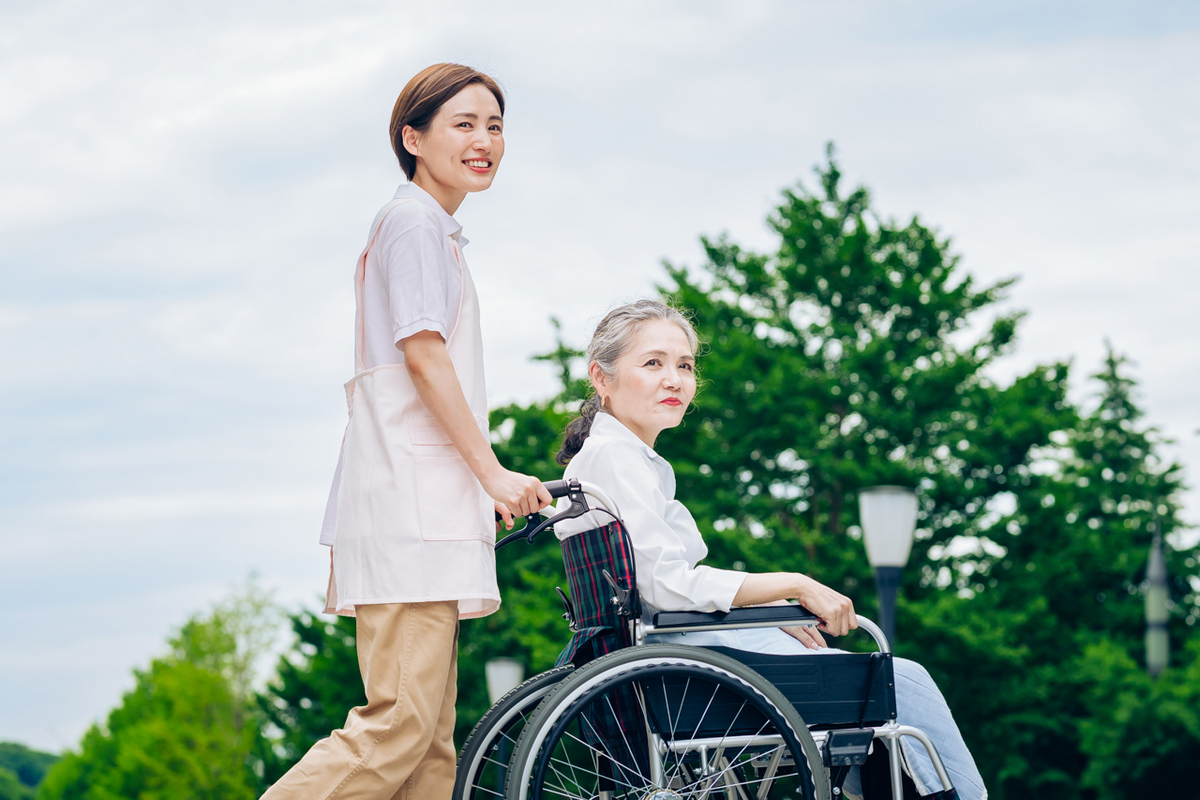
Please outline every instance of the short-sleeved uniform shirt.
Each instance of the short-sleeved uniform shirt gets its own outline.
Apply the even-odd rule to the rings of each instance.
[[[468,242],[461,234],[462,227],[430,194],[411,182],[398,188],[396,198],[409,197],[417,201],[398,205],[382,221],[374,243],[368,251],[363,284],[364,368],[405,362],[399,341],[424,330],[434,331],[447,338],[455,320],[461,295],[460,269],[448,237],[457,234],[460,248]]]
[[[381,222],[375,238],[367,252],[363,281],[363,369],[405,362],[400,341],[424,330],[436,331],[446,340],[455,323],[462,292],[460,269],[451,237],[455,238],[460,248],[469,242],[461,234],[462,226],[430,195],[414,183],[399,186],[395,199],[412,198],[393,208]],[[341,464],[339,459],[321,531],[320,543],[333,547],[336,516],[336,498],[340,482]]]

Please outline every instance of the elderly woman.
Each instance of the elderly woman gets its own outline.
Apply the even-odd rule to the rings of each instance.
[[[619,507],[634,548],[638,588],[648,618],[658,611],[728,611],[731,607],[797,601],[823,620],[819,628],[755,629],[660,635],[655,640],[727,647],[766,653],[811,656],[831,652],[819,631],[841,636],[857,625],[851,600],[807,575],[796,573],[746,573],[700,565],[708,550],[688,509],[674,498],[675,480],[671,465],[652,449],[660,432],[679,425],[696,392],[697,335],[687,318],[676,309],[655,301],[641,301],[614,309],[599,324],[587,349],[589,377],[595,392],[569,427],[558,460],[566,465],[565,476],[603,486]],[[924,730],[938,748],[960,798],[978,800],[988,794],[943,696],[925,669],[913,661],[894,660],[898,722]],[[907,770],[921,794],[955,795],[943,791],[927,752],[919,744],[905,738],[903,748]],[[560,539],[602,525],[607,521],[592,514],[554,526]],[[844,787],[850,796],[861,794],[857,774]]]

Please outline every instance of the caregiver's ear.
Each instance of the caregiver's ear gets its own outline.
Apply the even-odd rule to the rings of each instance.
[[[420,157],[420,151],[421,133],[410,126],[407,125],[403,127],[400,139],[405,150],[411,155],[415,157]]]

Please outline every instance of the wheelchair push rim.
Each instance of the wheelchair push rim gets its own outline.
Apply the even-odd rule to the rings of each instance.
[[[750,798],[803,797],[807,800],[828,800],[831,792],[818,748],[799,715],[776,688],[751,669],[726,656],[694,647],[650,645],[613,653],[587,665],[559,684],[545,699],[524,728],[509,767],[505,797],[515,800],[554,798],[621,800],[698,800],[702,798]]]

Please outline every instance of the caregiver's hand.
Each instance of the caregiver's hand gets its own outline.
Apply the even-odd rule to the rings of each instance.
[[[796,596],[797,601],[823,621],[819,628],[836,636],[845,635],[849,630],[858,627],[857,620],[852,601],[847,597],[805,575],[797,575],[801,579],[800,590]]]
[[[528,516],[552,503],[552,499],[540,480],[533,477],[505,469],[497,464],[495,468],[487,473],[481,481],[483,488],[496,504],[496,509],[501,515],[506,528],[511,530],[514,516]]]

